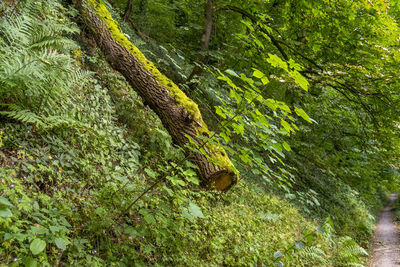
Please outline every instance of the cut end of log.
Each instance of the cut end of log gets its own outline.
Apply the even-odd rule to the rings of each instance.
[[[197,104],[191,99],[175,84],[158,70],[153,63],[146,59],[142,52],[134,45],[129,40],[120,30],[118,24],[112,17],[105,3],[101,0],[73,0],[83,16],[85,24],[92,30],[97,43],[113,68],[121,73],[138,93],[152,108],[160,118],[163,124],[176,144],[182,147],[191,142],[196,143],[197,148],[201,147],[203,151],[193,154],[191,161],[199,167],[198,173],[203,186],[221,191],[226,191],[237,182],[238,173],[224,149],[210,131],[204,121]],[[205,136],[211,139],[205,142],[198,136]],[[191,155],[192,151],[187,148],[184,153]]]
[[[230,172],[225,170],[222,170],[215,173],[209,178],[211,182],[210,187],[213,188],[217,189],[219,191],[226,191],[237,182],[237,176],[234,172]]]

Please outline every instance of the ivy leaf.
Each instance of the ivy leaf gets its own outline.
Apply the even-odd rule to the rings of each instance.
[[[200,208],[201,207],[199,207],[195,204],[191,202],[189,205],[188,210],[193,217],[202,218],[204,218],[204,216]]]
[[[38,238],[38,239],[33,240],[30,245],[30,249],[33,254],[33,255],[37,255],[42,252],[45,248],[46,246],[46,242]]]

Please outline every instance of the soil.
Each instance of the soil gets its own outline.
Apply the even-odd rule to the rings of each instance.
[[[390,194],[390,201],[389,205],[385,207],[379,215],[379,219],[375,229],[374,238],[373,236],[372,243],[371,254],[372,256],[369,265],[371,267],[389,267],[400,266],[400,241],[399,228],[393,222],[393,215],[392,206],[394,202],[397,198],[397,194]]]

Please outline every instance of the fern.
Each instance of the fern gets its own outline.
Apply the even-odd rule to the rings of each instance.
[[[73,101],[73,91],[89,81],[92,74],[79,70],[75,61],[69,53],[79,47],[67,36],[79,32],[78,28],[65,17],[68,12],[55,0],[39,3],[32,1],[27,1],[19,15],[2,19],[0,25],[0,114],[22,122],[35,124],[40,128],[64,127],[68,125],[84,125],[64,116],[68,110],[68,103]]]
[[[324,252],[324,251],[314,246],[310,246],[312,247],[307,247],[303,249],[298,252],[298,255],[302,261],[308,264],[312,263],[313,265],[318,264],[318,266],[325,266],[327,263],[327,256]]]
[[[20,109],[22,108],[17,105],[16,105],[11,104],[7,105],[10,110],[11,111],[0,111],[0,115],[1,114],[20,121],[26,123],[30,123],[35,124],[39,126],[43,126],[44,124],[43,120],[38,116],[34,113],[28,110]]]
[[[363,266],[362,263],[362,258],[368,256],[368,254],[366,250],[358,245],[351,237],[346,236],[344,237],[340,237],[337,243],[337,253],[334,258],[335,262],[336,262],[337,266]]]

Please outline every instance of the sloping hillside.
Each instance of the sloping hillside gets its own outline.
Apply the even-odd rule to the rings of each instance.
[[[350,4],[342,0],[334,8],[324,0],[309,4],[297,1],[251,1],[245,4],[240,1],[76,1],[39,0],[17,1],[8,0],[0,3],[0,266],[365,266],[376,214],[387,201],[387,193],[398,190],[398,107],[397,64],[399,60],[397,38],[397,4],[380,2]],[[94,29],[83,17],[91,12],[113,26],[104,31],[120,30],[133,61],[138,55],[149,64],[155,77],[174,84],[177,108],[183,108],[179,99],[190,99],[190,108],[182,113],[190,125],[200,124],[198,134],[177,140],[173,127],[167,123],[169,111],[145,98],[141,88],[126,76],[142,74],[118,72],[110,59],[112,55],[100,45]],[[239,179],[221,187],[216,183],[206,183],[199,158],[217,170],[229,169]],[[347,25],[341,25],[342,18],[349,18]],[[130,12],[124,8],[130,2],[133,6]],[[199,116],[190,112],[199,106]],[[160,91],[170,89],[160,83]],[[125,22],[119,17],[125,12]]]

